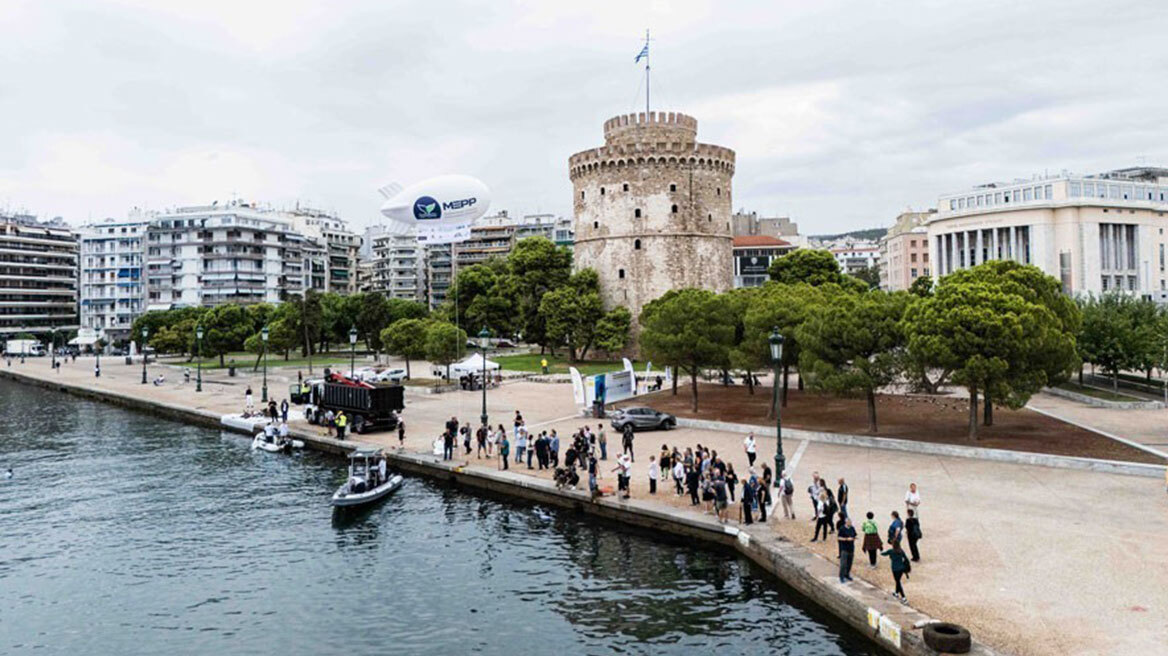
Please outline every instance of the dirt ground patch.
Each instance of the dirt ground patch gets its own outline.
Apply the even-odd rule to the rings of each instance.
[[[1084,429],[1026,409],[1016,410],[995,407],[993,427],[979,426],[979,439],[974,443],[967,435],[968,403],[964,397],[877,395],[877,436],[930,442],[1145,463],[1164,464],[1163,459]],[[679,386],[677,397],[666,390],[618,405],[645,404],[681,417],[770,426],[774,421],[766,417],[771,395],[770,387],[758,387],[752,397],[744,386],[724,386],[713,384],[699,384],[699,413],[691,412],[691,397],[688,387]],[[867,435],[867,411],[864,399],[841,398],[799,391],[792,388],[789,392],[788,406],[783,409],[783,426],[829,432]]]

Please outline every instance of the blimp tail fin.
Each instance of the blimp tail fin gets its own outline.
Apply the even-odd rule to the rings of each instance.
[[[395,196],[403,190],[403,186],[396,182],[392,182],[378,189],[379,193],[387,200]]]

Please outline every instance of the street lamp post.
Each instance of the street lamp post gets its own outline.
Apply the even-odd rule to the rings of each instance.
[[[782,436],[781,405],[779,401],[779,384],[784,338],[778,331],[778,327],[774,327],[769,338],[771,356],[775,371],[774,388],[774,402],[776,418],[776,453],[774,457],[775,466],[774,481],[777,486],[787,465],[783,451]]]
[[[480,342],[482,361],[482,399],[481,422],[484,427],[488,426],[488,418],[486,401],[487,391],[487,384],[486,353],[489,342],[490,333],[485,326],[478,335]]]
[[[261,331],[261,336],[263,347],[263,380],[261,401],[265,403],[268,401],[267,372],[267,347],[269,336],[269,328],[265,325]]]
[[[141,384],[147,384],[147,355],[145,349],[146,343],[148,336],[148,328],[143,327],[141,331],[142,360],[143,366]]]
[[[100,363],[100,359],[101,351],[104,345],[103,342],[103,330],[99,328],[96,333],[97,337],[96,341],[94,343],[94,349],[96,361],[95,364],[95,377],[99,379],[101,374]]]
[[[349,332],[349,339],[351,346],[351,365],[349,374],[351,378],[355,376],[355,345],[357,341],[358,332],[354,325]]]
[[[57,328],[51,328],[51,342],[50,346],[51,358],[51,368],[56,371],[56,364],[55,349]]]
[[[204,334],[203,328],[200,324],[196,326],[197,352],[197,377],[196,392],[202,392],[201,367],[201,362],[202,358],[201,351],[201,345]]]

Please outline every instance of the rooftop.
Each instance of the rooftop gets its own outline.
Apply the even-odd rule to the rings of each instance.
[[[733,238],[733,247],[737,248],[742,247],[792,246],[790,242],[767,235],[747,235],[745,236],[738,236]]]

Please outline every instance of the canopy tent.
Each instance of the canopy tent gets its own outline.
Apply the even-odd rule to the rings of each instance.
[[[86,335],[80,334],[68,342],[68,345],[89,347],[94,345],[98,341],[99,337],[95,334]]]
[[[451,376],[461,376],[469,374],[479,374],[483,371],[484,365],[484,361],[482,355],[478,353],[474,353],[462,361],[451,365]],[[486,359],[485,367],[487,371],[492,371],[500,369],[500,364]]]

